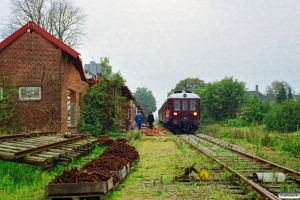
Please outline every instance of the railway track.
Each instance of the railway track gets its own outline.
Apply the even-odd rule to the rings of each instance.
[[[38,165],[44,167],[45,170],[51,169],[55,164],[66,164],[70,162],[75,158],[78,158],[85,155],[93,149],[98,139],[93,139],[86,135],[77,135],[71,138],[66,138],[62,135],[58,135],[54,132],[44,132],[42,133],[33,133],[17,134],[5,136],[0,136],[0,159],[4,160],[8,160]]]
[[[201,134],[196,134],[194,135],[182,135],[178,136],[182,140],[190,144],[200,151],[204,153],[222,166],[222,168],[231,173],[233,178],[236,180],[241,180],[254,190],[256,192],[257,196],[263,199],[281,199],[277,196],[284,192],[300,193],[300,173],[290,169],[283,167],[272,162],[261,159],[252,154],[246,153],[247,150],[236,145]]]

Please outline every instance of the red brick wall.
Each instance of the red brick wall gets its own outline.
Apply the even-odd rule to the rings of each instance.
[[[62,57],[62,50],[56,47],[50,42],[36,32],[29,33],[27,32],[18,38],[2,50],[0,52],[0,78],[7,75],[14,82],[17,88],[22,87],[41,87],[42,91],[42,99],[38,101],[20,101],[17,94],[15,100],[17,103],[14,120],[16,127],[23,131],[42,130],[53,130],[62,131],[63,117],[62,99],[64,98],[62,88],[66,88],[66,85],[70,84],[79,92],[84,87],[81,81],[78,80],[79,73],[73,66],[72,69],[66,69],[62,63],[67,63],[66,58]],[[65,84],[66,74],[71,73],[73,78],[77,81],[72,84],[70,79]]]

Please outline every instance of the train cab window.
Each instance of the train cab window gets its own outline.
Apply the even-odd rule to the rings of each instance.
[[[180,100],[174,100],[174,110],[180,110]]]
[[[182,108],[182,110],[185,111],[189,110],[188,109],[188,100],[183,100],[182,105],[183,103]]]
[[[196,110],[196,101],[194,100],[190,100],[190,110]]]

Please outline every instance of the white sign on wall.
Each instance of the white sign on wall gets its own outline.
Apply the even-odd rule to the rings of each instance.
[[[41,100],[41,87],[19,87],[19,100],[24,101],[34,101]]]

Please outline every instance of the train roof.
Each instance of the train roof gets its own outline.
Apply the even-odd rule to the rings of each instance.
[[[199,99],[201,98],[197,95],[189,91],[176,91],[168,97],[168,99],[173,98],[180,98],[178,99],[183,98],[181,99],[190,98],[194,98]]]

